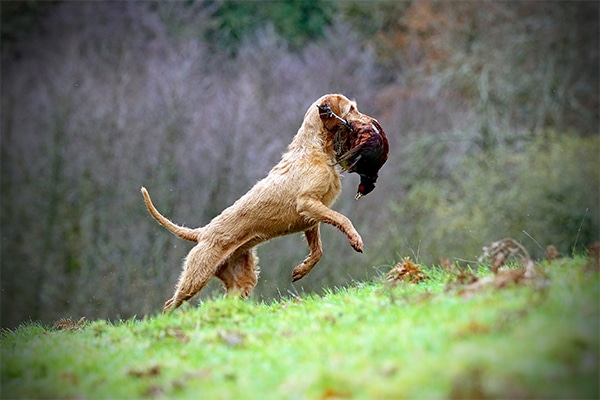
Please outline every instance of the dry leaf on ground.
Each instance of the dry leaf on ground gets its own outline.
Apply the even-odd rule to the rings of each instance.
[[[589,269],[594,269],[592,270],[600,271],[600,241],[598,241],[591,243],[588,247],[588,265]]]
[[[450,258],[445,257],[441,257],[440,260],[440,265],[443,270],[454,273],[459,273],[459,271],[455,263],[452,262]]]
[[[128,375],[133,377],[140,378],[152,377],[159,376],[161,373],[161,367],[158,365],[153,365],[149,367],[142,369],[133,369],[128,372]]]
[[[67,318],[62,318],[58,320],[54,323],[53,328],[55,330],[74,331],[83,330],[87,324],[88,320],[84,317],[81,317],[77,322],[71,317]]]
[[[557,259],[561,256],[557,248],[553,245],[550,245],[546,247],[545,255],[546,253],[546,259],[548,262],[552,262],[552,261]]]
[[[529,256],[529,254],[522,244],[511,238],[507,238],[500,241],[495,242],[483,248],[484,252],[484,256],[479,259],[486,258],[491,262],[491,269],[495,275],[478,278],[472,274],[467,272],[461,272],[454,281],[449,282],[446,287],[446,290],[457,289],[460,294],[470,294],[489,287],[500,289],[512,285],[523,285],[521,284],[533,285],[539,288],[544,287],[547,282],[547,277]],[[507,261],[510,257],[518,257],[520,263],[520,267],[515,269],[509,269],[501,268]]]
[[[487,246],[483,247],[483,254],[480,258],[480,262],[486,259],[489,259],[491,263],[491,269],[494,273],[509,260],[509,257],[517,257],[521,265],[525,265],[530,259],[529,254],[523,245],[517,241],[511,238],[507,238],[494,242]]]
[[[387,273],[385,281],[395,283],[399,282],[403,282],[418,283],[428,278],[426,276],[419,267],[419,265],[412,262],[409,257],[405,257],[402,261],[396,264],[394,268]]]

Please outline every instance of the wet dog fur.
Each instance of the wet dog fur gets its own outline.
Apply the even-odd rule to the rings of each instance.
[[[334,148],[334,137],[338,122],[319,114],[319,106],[328,105],[334,113],[344,119],[369,122],[372,118],[358,111],[356,103],[339,94],[324,95],[310,106],[296,135],[279,163],[261,180],[243,196],[204,227],[193,229],[177,225],[159,213],[154,206],[146,189],[142,188],[145,203],[151,215],[162,225],[180,238],[197,243],[187,255],[174,295],[164,305],[164,312],[175,309],[198,293],[214,275],[222,280],[229,295],[246,297],[256,285],[259,272],[255,248],[259,244],[276,237],[299,232],[304,232],[310,251],[306,259],[293,269],[292,280],[297,281],[309,273],[322,256],[320,232],[320,222],[333,225],[346,235],[352,248],[361,253],[364,245],[361,237],[347,217],[329,208],[341,191],[340,168],[337,164]]]

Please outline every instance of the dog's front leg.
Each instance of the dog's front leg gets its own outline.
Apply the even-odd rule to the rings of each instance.
[[[322,256],[322,246],[320,236],[319,224],[310,229],[304,232],[310,249],[310,255],[303,261],[304,262],[293,269],[292,280],[294,282],[302,278],[311,271]]]
[[[297,210],[299,214],[313,221],[327,223],[336,227],[344,233],[345,233],[349,240],[351,246],[358,252],[363,252],[363,243],[361,238],[349,219],[345,216],[325,206],[322,202],[313,198],[303,197],[297,201]]]

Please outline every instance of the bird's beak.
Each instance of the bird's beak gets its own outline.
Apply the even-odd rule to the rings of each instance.
[[[363,197],[363,194],[359,192],[357,192],[355,196],[355,200],[358,200]]]

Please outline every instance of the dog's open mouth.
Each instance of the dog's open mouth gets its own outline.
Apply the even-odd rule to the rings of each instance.
[[[374,190],[379,171],[388,159],[389,147],[385,133],[377,120],[372,118],[366,123],[358,120],[354,121],[345,119],[335,114],[331,109],[328,104],[318,105],[320,117],[326,128],[334,134],[334,149],[337,163],[346,171],[358,173],[361,178],[355,198],[357,200]]]

